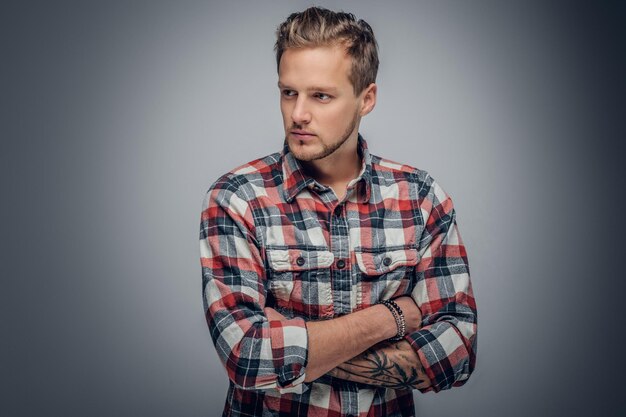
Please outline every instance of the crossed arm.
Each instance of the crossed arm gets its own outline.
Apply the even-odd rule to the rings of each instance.
[[[326,358],[320,358],[316,348],[317,343],[313,342],[311,347],[313,359],[309,364],[306,381],[311,381],[321,376],[321,372],[327,371],[329,375],[338,378],[370,385],[396,389],[426,389],[432,384],[426,375],[417,355],[408,342],[404,340],[396,342],[383,341],[374,344],[358,355],[346,360],[328,371],[327,370],[341,355],[346,353],[345,345],[340,343],[328,343],[322,338],[323,350],[326,354]],[[416,322],[421,321],[421,313],[409,297],[401,297],[397,301],[403,305],[403,309],[412,320]],[[307,326],[310,340],[319,338],[319,324],[327,331],[335,331],[329,328],[330,321],[327,321],[313,325],[311,321]],[[264,308],[265,312],[269,320],[283,320],[286,319],[272,308]],[[367,342],[366,334],[357,334],[357,338]],[[381,308],[383,315],[387,315],[383,306],[376,306]],[[395,330],[395,321],[390,328],[393,333]],[[345,319],[356,318],[349,314]],[[338,347],[337,352],[333,352],[333,346]],[[341,332],[333,336],[341,336]],[[411,326],[417,330],[416,325]]]

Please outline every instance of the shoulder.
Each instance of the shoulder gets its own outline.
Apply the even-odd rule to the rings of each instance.
[[[413,166],[401,163],[372,154],[372,176],[376,182],[381,186],[386,186],[403,184],[412,190],[408,193],[414,198],[421,201],[425,199],[438,201],[450,200],[450,197],[427,171]]]
[[[237,167],[220,176],[209,188],[208,192],[215,190],[223,190],[238,193],[244,192],[257,187],[265,188],[270,184],[282,181],[281,154],[277,152],[254,160]]]
[[[372,176],[380,181],[383,181],[389,183],[396,183],[404,181],[418,185],[420,188],[425,185],[429,185],[433,181],[428,172],[419,168],[408,165],[375,155],[371,155],[372,163]]]

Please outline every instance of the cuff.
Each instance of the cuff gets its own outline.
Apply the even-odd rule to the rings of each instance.
[[[308,359],[308,338],[305,321],[301,318],[295,318],[283,321],[270,321],[270,335],[272,354],[275,370],[277,377],[277,389],[281,392],[293,392],[302,393],[304,387],[303,383],[306,375],[305,372]]]
[[[421,329],[406,336],[405,338],[416,352],[425,371],[431,382],[431,387],[419,391],[425,392],[432,391],[437,392],[459,385],[457,382],[465,381],[469,376],[469,354],[459,334],[449,322],[439,322]]]

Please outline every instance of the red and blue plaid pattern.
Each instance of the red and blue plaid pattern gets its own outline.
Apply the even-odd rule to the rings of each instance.
[[[426,172],[371,155],[364,139],[359,135],[359,152],[363,163],[360,175],[349,184],[346,196],[340,202],[331,189],[304,175],[297,161],[287,149],[249,163],[219,178],[207,192],[201,217],[200,241],[204,299],[207,322],[218,354],[225,366],[230,380],[224,415],[355,416],[414,416],[412,391],[387,389],[349,382],[326,376],[310,383],[304,383],[307,361],[306,321],[328,319],[369,307],[380,300],[410,295],[421,308],[423,319],[421,330],[407,335],[432,383],[430,390],[438,391],[463,384],[474,370],[476,349],[476,308],[470,281],[467,255],[458,231],[451,199]],[[268,321],[262,309],[272,306],[289,319],[285,321]]]

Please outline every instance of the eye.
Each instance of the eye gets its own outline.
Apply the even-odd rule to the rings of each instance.
[[[328,101],[332,98],[330,95],[323,93],[315,93],[315,97],[322,101]]]
[[[282,95],[286,97],[292,97],[298,94],[293,90],[285,89],[283,90],[282,91]]]

